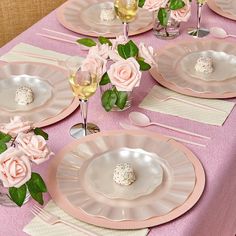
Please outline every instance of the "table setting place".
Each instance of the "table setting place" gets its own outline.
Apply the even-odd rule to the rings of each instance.
[[[0,193],[1,223],[0,235],[23,236],[61,235],[116,236],[167,236],[171,235],[186,236],[236,236],[234,196],[236,192],[235,157],[235,124],[236,114],[234,109],[236,93],[236,0],[69,0],[0,49]]]

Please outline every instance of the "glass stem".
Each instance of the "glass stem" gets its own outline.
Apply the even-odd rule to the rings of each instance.
[[[197,34],[199,32],[201,20],[202,10],[203,4],[198,3],[197,16],[198,20],[197,27]]]
[[[85,137],[87,134],[87,116],[88,108],[88,104],[87,100],[81,99],[79,99],[80,103],[81,110],[81,114],[83,121],[83,125],[85,133]]]
[[[123,22],[123,28],[125,40],[129,41],[128,40],[129,26],[130,25],[126,22]]]

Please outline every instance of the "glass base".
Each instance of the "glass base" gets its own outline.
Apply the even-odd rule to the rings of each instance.
[[[189,35],[194,37],[195,38],[200,38],[204,37],[208,35],[210,31],[207,29],[202,28],[198,29],[194,28],[189,28],[187,32],[188,32]]]
[[[8,196],[8,189],[3,187],[3,185],[2,187],[0,183],[0,205],[8,207],[20,207],[12,201]],[[31,196],[29,192],[28,193],[27,191],[25,200],[23,204],[23,205],[28,202]]]
[[[80,124],[77,124],[71,127],[70,131],[70,135],[75,138],[78,139],[82,137],[86,136],[85,133],[85,131],[83,123],[78,123]],[[94,124],[90,123],[87,123],[87,135],[90,135],[91,134],[100,132],[100,130],[98,126]]]

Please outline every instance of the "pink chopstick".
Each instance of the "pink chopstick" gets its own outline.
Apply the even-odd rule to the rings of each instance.
[[[62,38],[58,37],[45,34],[40,33],[36,33],[36,35],[39,35],[47,38],[52,39],[59,41],[65,42],[73,44],[76,44],[77,46],[77,42],[75,41],[69,40]]]

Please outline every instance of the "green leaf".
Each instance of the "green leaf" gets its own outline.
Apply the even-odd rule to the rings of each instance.
[[[43,196],[42,192],[36,192],[38,193],[32,192],[30,192],[31,195],[33,199],[37,201],[39,204],[43,205],[44,203]]]
[[[6,143],[10,141],[12,138],[11,136],[2,132],[0,132],[0,142]]]
[[[164,8],[160,8],[158,12],[158,20],[159,20],[161,25],[163,26],[167,26],[168,20],[168,14],[166,9]]]
[[[40,128],[36,128],[32,131],[34,131],[34,134],[42,136],[45,140],[48,140],[48,134],[41,129]]]
[[[7,150],[7,146],[5,142],[0,141],[0,154]]]
[[[138,54],[139,50],[135,43],[131,40],[129,42],[125,44],[125,50],[129,58],[130,57],[136,57]]]
[[[26,195],[27,189],[25,184],[23,185],[22,186],[18,188],[12,187],[9,188],[9,194],[11,198],[11,200],[17,204],[17,205],[21,207],[23,205]]]
[[[170,3],[170,9],[173,10],[177,10],[183,8],[185,5],[184,1],[180,0],[171,0]]]
[[[104,73],[102,77],[100,83],[99,81],[99,85],[105,85],[109,83],[110,83],[110,79],[107,73],[108,72]]]
[[[112,42],[107,38],[102,36],[99,36],[98,39],[101,44],[109,44],[107,45],[112,46]]]
[[[78,43],[85,46],[89,47],[96,46],[96,42],[93,40],[89,38],[81,38],[83,39],[78,39],[77,42]]]
[[[31,195],[31,193],[47,192],[47,188],[41,176],[37,173],[32,172],[31,177],[31,178],[26,184]]]
[[[137,60],[137,62],[138,62],[140,66],[140,70],[142,71],[146,71],[150,69],[151,67],[149,64],[142,60]]]
[[[115,91],[111,90],[108,90],[104,92],[101,99],[102,101],[102,105],[107,112],[110,111],[115,104],[117,100],[117,95]]]
[[[125,59],[129,58],[128,57],[126,54],[125,49],[125,45],[119,44],[117,47],[118,52],[121,57]]]
[[[138,6],[141,8],[144,6],[145,2],[145,0],[139,0]]]
[[[115,104],[122,110],[122,108],[123,110],[125,106],[128,98],[128,96],[127,92],[121,91],[117,91],[117,100]]]

